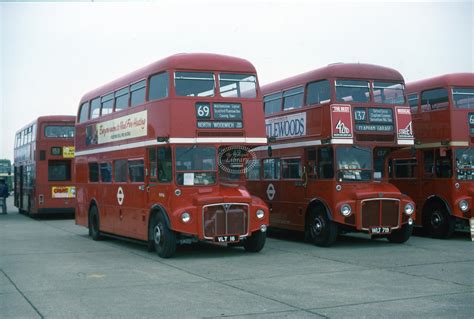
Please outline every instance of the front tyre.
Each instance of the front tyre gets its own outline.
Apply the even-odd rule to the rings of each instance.
[[[263,248],[265,244],[266,240],[266,232],[259,231],[255,231],[251,236],[246,238],[243,243],[244,249],[248,252],[260,252]]]
[[[413,225],[406,224],[401,228],[393,231],[387,238],[389,242],[394,243],[399,243],[397,244],[405,243],[410,237],[413,231]]]
[[[425,229],[429,236],[436,238],[441,238],[445,239],[451,237],[454,231],[455,223],[454,218],[450,215],[445,206],[440,203],[435,203],[428,207],[428,211],[423,212],[423,228]]]
[[[156,251],[158,255],[162,258],[169,258],[174,255],[176,250],[177,242],[175,233],[168,227],[161,213],[157,213],[153,218],[151,222],[151,230],[152,240]]]
[[[310,239],[315,245],[325,247],[331,246],[335,242],[337,238],[338,232],[337,225],[327,217],[326,211],[319,206],[312,209],[309,214],[307,231]]]
[[[92,206],[89,212],[89,235],[93,240],[98,241],[103,239],[103,237],[100,231],[100,222],[98,210],[96,206]]]

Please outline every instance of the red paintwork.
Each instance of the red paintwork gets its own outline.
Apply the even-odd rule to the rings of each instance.
[[[282,116],[302,113],[306,113],[306,135],[302,136],[281,138],[271,143],[273,151],[272,158],[301,158],[305,169],[309,171],[307,151],[316,149],[321,146],[333,146],[339,144],[345,144],[372,147],[388,147],[390,151],[403,147],[401,143],[397,143],[397,131],[403,127],[396,127],[396,107],[409,109],[406,102],[401,105],[385,104],[372,102],[366,103],[337,102],[334,83],[336,79],[382,80],[394,82],[404,82],[402,75],[396,70],[375,65],[363,64],[334,64],[269,84],[262,87],[262,92],[264,96],[279,92],[302,85],[306,88],[307,83],[322,80],[328,80],[331,84],[331,101],[318,105],[304,105],[300,108],[271,114],[265,118],[269,120]],[[403,194],[385,178],[379,181],[359,182],[339,182],[335,179],[308,179],[306,187],[303,178],[291,180],[270,180],[246,181],[250,192],[264,199],[271,209],[270,226],[301,231],[305,230],[306,218],[313,202],[319,202],[323,203],[334,221],[347,230],[352,231],[368,231],[362,227],[361,213],[361,200],[373,198],[387,198],[400,200],[398,220],[400,226],[408,223],[409,216],[403,213],[404,206],[412,201],[409,197]],[[392,109],[394,119],[395,131],[388,133],[367,133],[354,131],[353,107],[364,107],[368,108],[373,107]],[[339,119],[346,121],[349,137],[335,137],[335,127]],[[352,206],[352,215],[346,218],[341,215],[340,208],[345,202]],[[270,183],[274,185],[276,192],[274,198],[270,200],[266,192],[267,188]],[[341,114],[330,111],[341,106],[351,108],[350,114],[346,112]],[[257,154],[260,159],[269,157],[265,149],[259,148]],[[377,141],[367,141],[368,138],[384,136],[388,139]],[[336,192],[336,185],[342,186],[342,190]],[[354,142],[340,141],[348,138]],[[299,142],[301,146],[290,146]],[[406,125],[406,117],[401,122]],[[373,93],[370,100],[373,101]]]
[[[51,154],[51,147],[70,147],[74,146],[74,142],[73,138],[45,138],[44,133],[44,127],[48,125],[69,125],[73,126],[75,121],[75,116],[41,116],[18,131],[17,133],[33,125],[36,126],[35,140],[19,148],[15,148],[14,162],[15,170],[15,206],[21,210],[34,214],[53,212],[74,212],[76,202],[75,198],[52,198],[52,187],[59,187],[63,186],[72,187],[75,185],[74,174],[74,159],[71,159],[71,181],[56,181],[52,182],[48,181],[48,160],[63,160],[63,155],[56,156]],[[20,194],[20,170],[25,171],[27,166],[31,167],[33,180],[32,187],[25,186]],[[45,160],[40,160],[39,155],[41,150],[45,151],[46,156]],[[39,200],[39,195],[44,195],[44,202],[41,204]],[[20,159],[20,153],[25,155]]]
[[[430,201],[436,198],[441,199],[447,206],[449,212],[455,217],[466,220],[473,217],[472,210],[474,190],[474,181],[456,179],[455,163],[452,164],[454,168],[452,178],[441,178],[425,175],[423,167],[423,150],[433,150],[440,156],[440,149],[453,151],[453,162],[455,149],[473,147],[474,135],[469,133],[469,124],[468,119],[469,113],[473,113],[474,109],[459,109],[454,106],[451,91],[452,87],[474,87],[474,73],[458,73],[439,76],[414,82],[407,84],[407,94],[418,93],[418,111],[412,115],[416,142],[415,150],[405,150],[393,154],[393,159],[416,159],[418,164],[417,169],[417,177],[409,179],[392,179],[393,183],[415,200],[419,213],[415,223],[421,226],[423,213],[427,213]],[[445,109],[434,110],[421,112],[421,92],[438,88],[447,88],[449,93],[449,106]],[[467,200],[471,209],[464,213],[459,209],[458,204],[462,199]],[[456,182],[460,185],[459,190],[455,186]]]
[[[110,162],[115,159],[144,159],[146,169],[151,168],[146,146],[106,152],[97,152],[93,150],[105,147],[127,147],[134,143],[140,142],[155,143],[158,137],[181,138],[265,138],[264,119],[261,103],[261,94],[257,84],[257,97],[249,99],[213,97],[190,97],[174,96],[173,71],[197,71],[246,73],[257,74],[254,66],[246,60],[227,56],[212,54],[177,54],[151,64],[92,91],[83,96],[79,105],[98,96],[101,96],[143,79],[148,79],[151,75],[165,71],[169,73],[169,93],[167,98],[152,101],[81,123],[76,123],[76,147],[77,155],[76,166],[78,197],[76,223],[87,227],[89,206],[94,202],[98,206],[101,231],[146,241],[151,213],[155,204],[163,207],[170,220],[171,228],[176,232],[191,235],[204,240],[201,207],[206,204],[219,203],[248,203],[250,207],[250,233],[259,230],[262,224],[268,225],[268,209],[263,201],[249,194],[241,182],[238,187],[228,186],[224,183],[207,186],[178,186],[175,181],[165,184],[152,183],[147,175],[143,183],[93,183],[88,181],[88,162]],[[95,145],[86,145],[86,127],[135,113],[147,110],[147,132],[146,136]],[[197,129],[195,102],[223,102],[242,103],[243,129]],[[242,145],[247,144],[242,142],[221,142],[202,144],[218,147],[224,145]],[[122,187],[125,197],[122,205],[118,204],[117,195],[118,187]],[[191,214],[191,221],[187,223],[182,222],[180,216],[185,211]],[[263,209],[267,214],[262,220],[257,220],[255,214],[258,209]],[[178,188],[182,192],[179,197],[174,194]],[[81,151],[89,151],[89,155],[80,155]],[[169,146],[174,150],[175,146],[172,141]],[[173,176],[175,169],[173,162]]]

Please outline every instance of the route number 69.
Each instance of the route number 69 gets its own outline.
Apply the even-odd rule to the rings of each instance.
[[[197,105],[196,106],[196,110],[198,119],[199,118],[210,118],[210,105],[208,104],[199,104]]]

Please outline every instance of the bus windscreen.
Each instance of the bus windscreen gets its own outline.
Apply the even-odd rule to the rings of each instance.
[[[369,102],[370,98],[369,87],[369,81],[361,80],[336,80],[335,84],[336,86],[336,98],[338,102],[360,102],[365,103]]]
[[[470,109],[474,108],[474,88],[453,88],[452,92],[454,104],[455,104],[456,108],[466,109]]]
[[[235,74],[221,73],[219,76],[220,96],[225,97],[250,98],[256,98],[256,76],[249,74]]]
[[[211,97],[215,95],[214,91],[215,87],[214,74],[212,73],[198,72],[175,72],[175,91],[177,96],[192,96],[207,97]]]

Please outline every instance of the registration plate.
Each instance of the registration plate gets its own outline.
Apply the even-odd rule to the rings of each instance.
[[[390,227],[373,227],[370,229],[371,233],[372,234],[389,234],[391,231]]]
[[[231,243],[238,242],[239,240],[239,236],[237,235],[228,235],[224,236],[216,236],[214,239],[215,242],[220,243]]]

